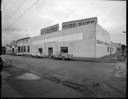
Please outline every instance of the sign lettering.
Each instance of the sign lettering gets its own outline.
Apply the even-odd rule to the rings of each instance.
[[[80,20],[72,21],[62,23],[62,29],[73,28],[79,26],[85,25],[93,23],[96,23],[97,21],[97,17],[93,17],[93,18],[84,19]]]
[[[97,44],[103,45],[110,46],[110,43],[108,43],[103,41],[97,40]]]
[[[43,29],[41,29],[41,34],[44,34],[54,32],[59,30],[59,24],[57,24]]]

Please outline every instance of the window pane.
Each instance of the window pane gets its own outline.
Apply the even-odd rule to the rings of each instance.
[[[24,52],[26,52],[26,46],[24,46]]]
[[[28,53],[30,50],[30,46],[28,46]]]
[[[109,47],[107,47],[107,52],[109,52]]]
[[[41,55],[42,53],[42,48],[38,48],[38,50],[40,53]]]
[[[20,47],[18,47],[18,52],[20,52]]]
[[[64,53],[68,53],[68,47],[61,47],[61,52]]]

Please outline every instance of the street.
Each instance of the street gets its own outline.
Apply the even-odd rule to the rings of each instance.
[[[89,62],[85,61],[81,61],[65,60],[66,61],[60,60],[55,60],[47,58],[34,58],[26,56],[24,56],[2,55],[2,58],[5,63],[10,64],[11,64],[11,67],[3,69],[3,76],[5,72],[9,74],[7,75],[11,75],[4,78],[6,79],[4,79],[10,86],[14,88],[19,97],[125,97],[126,95],[126,68],[125,70],[125,74],[121,72],[122,74],[121,76],[117,76],[117,72],[119,75],[120,71],[116,70],[116,65],[119,63]],[[2,97],[6,97],[6,93],[4,92],[8,91],[4,89],[2,93],[4,93]],[[35,77],[35,79],[29,79],[33,77]],[[25,78],[27,74],[28,78],[25,79]],[[18,77],[21,76],[24,75],[24,77]]]

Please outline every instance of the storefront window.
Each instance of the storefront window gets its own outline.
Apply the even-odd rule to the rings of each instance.
[[[68,53],[68,47],[61,47],[61,52],[64,53]]]
[[[29,45],[27,51],[29,52],[30,51],[30,47]]]
[[[107,47],[107,52],[109,52],[109,47]]]
[[[26,46],[24,46],[24,52],[26,52]]]
[[[43,51],[42,48],[38,48],[38,50],[40,53],[41,55]]]
[[[23,46],[21,46],[21,52],[23,52]]]
[[[20,52],[20,47],[18,47],[18,52]]]

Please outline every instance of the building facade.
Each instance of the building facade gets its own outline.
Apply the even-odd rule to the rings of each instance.
[[[29,55],[30,53],[30,46],[29,41],[30,37],[25,37],[27,38],[18,39],[20,40],[13,41],[8,45],[6,45],[6,54],[10,54],[21,55]]]
[[[17,40],[16,50],[16,54],[21,55],[29,55],[30,53],[30,46],[29,41],[30,37],[25,37],[27,38],[24,38]]]
[[[54,55],[59,52],[63,52],[65,53],[72,54],[73,56],[73,57],[92,58],[99,58],[107,55],[114,54],[116,51],[115,46],[116,46],[115,44],[110,42],[110,34],[102,27],[98,24],[98,20],[97,17],[95,17],[86,19],[71,21],[62,23],[62,30],[59,30],[59,26],[58,24],[42,29],[41,30],[41,34],[37,36],[33,37],[28,37],[14,41],[16,42],[11,45],[13,45],[11,49],[14,52],[18,55],[31,55],[36,52],[38,52],[43,55],[48,56]]]
[[[116,46],[116,44],[112,42],[110,44],[111,48],[110,46],[110,53],[111,55],[116,54],[116,49],[117,51]]]
[[[12,41],[11,43],[6,45],[6,54],[15,54],[16,52],[16,41]]]
[[[62,30],[58,31],[55,31],[51,33],[42,33],[41,35],[33,37],[30,40],[30,53],[32,53],[36,51],[41,52],[39,53],[44,54],[47,56],[52,56],[50,55],[55,54],[58,52],[63,52],[71,54],[75,57],[83,57],[94,58],[98,58],[110,54],[110,34],[98,24],[97,17],[93,17],[95,18],[91,18],[80,20],[72,21],[68,22],[64,22],[62,25]]]

